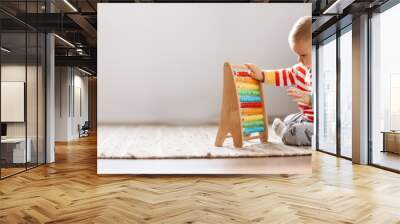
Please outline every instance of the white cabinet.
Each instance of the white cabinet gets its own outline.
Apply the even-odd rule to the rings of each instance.
[[[31,139],[27,138],[25,143],[25,138],[10,138],[6,139],[2,139],[1,142],[2,146],[6,146],[8,150],[12,151],[12,163],[20,163],[31,162],[32,160],[32,152],[31,154],[32,143]],[[26,152],[25,149],[25,144],[27,143]]]

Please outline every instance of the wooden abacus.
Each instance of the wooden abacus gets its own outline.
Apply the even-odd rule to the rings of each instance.
[[[267,112],[265,108],[263,89],[260,82],[250,76],[250,71],[246,66],[232,65],[227,61],[224,65],[224,74],[223,97],[220,119],[218,130],[215,143],[215,146],[221,147],[227,137],[233,137],[233,142],[235,147],[239,148],[243,147],[243,141],[254,139],[260,139],[261,142],[268,142],[268,123]]]

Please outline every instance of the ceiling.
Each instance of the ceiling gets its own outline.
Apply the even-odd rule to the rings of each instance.
[[[220,2],[243,3],[249,2],[260,3],[312,3],[313,23],[313,38],[317,40],[321,36],[328,35],[326,30],[334,24],[340,19],[346,16],[352,16],[367,9],[371,9],[380,5],[388,0],[263,0],[218,0],[214,1],[210,0],[199,0],[195,1],[187,0],[47,0],[47,8],[46,5],[46,0],[1,0],[0,5],[0,22],[2,32],[9,33],[15,33],[28,28],[42,32],[54,32],[59,36],[56,38],[56,65],[81,66],[96,73],[96,61],[97,53],[96,49],[97,41],[97,3],[146,3],[150,2],[161,3],[165,3],[178,2],[182,3],[205,2]],[[7,38],[13,39],[11,34],[7,34]],[[20,41],[20,38],[16,36],[15,41]]]

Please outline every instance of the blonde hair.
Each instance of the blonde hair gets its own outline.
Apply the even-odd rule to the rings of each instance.
[[[293,44],[300,41],[308,41],[312,39],[312,21],[311,16],[305,16],[298,19],[292,28],[289,35],[288,40],[290,44]]]

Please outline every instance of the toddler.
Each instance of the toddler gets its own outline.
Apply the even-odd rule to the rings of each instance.
[[[300,111],[299,113],[289,115],[282,121],[279,119],[275,119],[272,125],[272,128],[276,135],[280,137],[285,144],[300,146],[310,146],[313,133],[313,126],[314,116],[312,104],[312,80],[311,71],[312,37],[311,33],[312,27],[312,22],[311,17],[302,17],[296,22],[291,31],[288,38],[289,44],[292,50],[298,57],[298,63],[290,68],[271,70],[262,70],[253,64],[245,64],[252,72],[252,77],[270,85],[286,87],[291,87],[287,90],[289,97],[290,95],[297,104]]]

